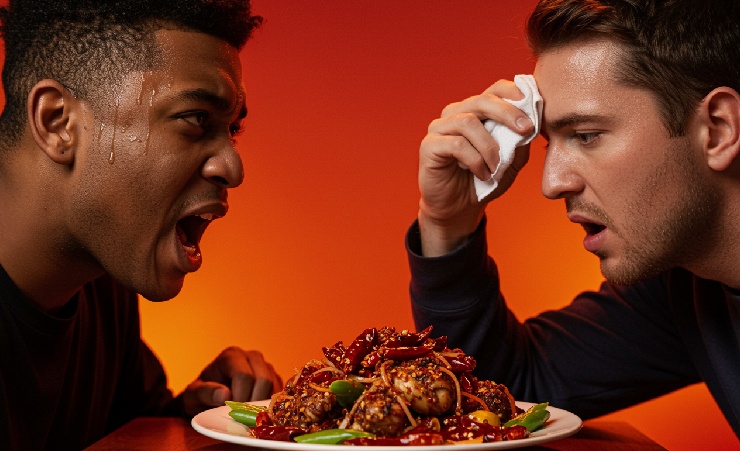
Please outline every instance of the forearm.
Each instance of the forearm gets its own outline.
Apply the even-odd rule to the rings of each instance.
[[[607,284],[600,292],[581,294],[572,305],[560,310],[547,312],[521,323],[509,309],[500,292],[497,269],[487,253],[484,219],[465,245],[444,256],[429,259],[416,254],[420,248],[421,235],[413,226],[407,238],[412,278],[410,288],[413,313],[417,328],[434,325],[434,335],[448,335],[450,347],[460,347],[478,361],[476,376],[506,384],[517,399],[534,402],[549,401],[555,406],[572,410],[584,417],[593,417],[631,405],[680,387],[696,379],[677,337],[668,335],[662,342],[646,340],[656,327],[664,330],[671,325],[658,323],[664,294],[658,281],[628,290],[617,290]]]
[[[417,328],[421,329],[430,324],[434,325],[434,335],[447,335],[452,347],[460,347],[471,354],[481,346],[484,337],[470,335],[485,331],[482,318],[490,317],[495,311],[498,288],[497,278],[490,277],[490,272],[496,269],[488,267],[494,263],[488,258],[485,243],[485,232],[486,220],[483,219],[476,230],[466,238],[469,242],[451,253],[436,257],[428,257],[420,255],[423,237],[416,224],[410,228],[407,238],[407,246],[412,277],[410,287],[413,313]]]

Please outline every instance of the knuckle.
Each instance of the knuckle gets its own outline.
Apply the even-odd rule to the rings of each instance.
[[[499,146],[495,140],[491,139],[492,140],[488,140],[486,145],[485,146],[482,150],[482,152],[486,155],[498,155],[499,150]]]
[[[438,117],[438,119],[433,120],[429,125],[427,129],[428,134],[433,134],[441,127],[442,123],[442,119]]]
[[[463,150],[467,147],[468,143],[466,139],[460,136],[456,136],[451,139],[450,144],[450,148],[453,153],[455,153],[459,152]]]
[[[494,88],[498,88],[508,84],[509,82],[508,80],[504,79],[499,79],[490,87]]]
[[[246,351],[242,351],[251,359],[257,359],[264,360],[263,355],[261,351],[255,350],[250,350]]]
[[[451,103],[444,107],[441,113],[440,117],[444,118],[445,117],[450,116],[458,103]]]
[[[223,356],[224,355],[243,354],[244,351],[239,347],[233,345],[228,347],[222,351]]]
[[[466,128],[470,128],[480,124],[480,120],[476,116],[471,113],[469,113],[461,115],[460,120],[461,127]]]

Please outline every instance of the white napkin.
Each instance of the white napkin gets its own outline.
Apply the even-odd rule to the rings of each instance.
[[[514,76],[514,82],[525,97],[520,100],[503,99],[524,112],[534,124],[534,130],[529,134],[525,136],[518,134],[507,127],[492,120],[485,120],[484,125],[499,145],[499,154],[500,160],[496,169],[489,180],[483,181],[474,176],[474,182],[477,196],[479,201],[495,190],[504,173],[514,159],[514,152],[517,147],[528,144],[539,134],[543,103],[542,97],[539,93],[533,75],[521,75]]]

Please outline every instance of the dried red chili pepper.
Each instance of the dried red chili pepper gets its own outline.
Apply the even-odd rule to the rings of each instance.
[[[267,440],[284,441],[292,441],[292,437],[306,433],[306,431],[298,427],[286,426],[257,426],[250,429],[256,438]]]
[[[323,347],[322,350],[325,357],[332,363],[336,366],[340,365],[343,358],[346,350],[340,341],[331,347]]]
[[[341,364],[343,370],[348,373],[353,372],[371,350],[377,339],[377,330],[374,328],[368,328],[353,341],[344,354]]]
[[[517,425],[513,425],[515,426],[503,427],[501,428],[506,440],[517,440],[526,438],[530,436],[529,430],[525,426]]]
[[[477,382],[472,373],[468,372],[463,372],[465,373],[460,374],[459,378],[461,390],[468,393],[475,393],[476,389]]]
[[[476,362],[474,358],[470,356],[461,353],[455,356],[451,357],[446,357],[447,362],[451,365],[451,370],[456,373],[472,372],[476,366]]]
[[[274,424],[269,416],[269,414],[267,410],[259,412],[256,416],[255,421],[255,425],[258,426],[271,426]]]
[[[411,360],[428,355],[432,353],[432,349],[424,346],[418,346],[414,347],[387,348],[384,352],[384,358],[392,360],[401,360],[399,361]]]
[[[380,355],[377,351],[372,351],[367,355],[361,363],[363,367],[367,368],[374,369],[375,367],[382,359]]]
[[[312,383],[317,384],[322,384],[322,383],[340,379],[336,374],[328,371],[324,371],[320,372],[316,372],[309,376]]]
[[[432,325],[422,331],[415,333],[406,332],[406,333],[397,334],[392,340],[388,340],[383,346],[390,348],[405,347],[419,346],[424,344],[429,337],[432,331]]]
[[[433,350],[437,352],[441,352],[447,348],[447,336],[441,336],[433,339]]]

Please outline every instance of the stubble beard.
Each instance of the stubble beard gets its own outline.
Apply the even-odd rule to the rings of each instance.
[[[623,255],[615,265],[609,266],[606,256],[600,255],[602,273],[606,279],[615,284],[628,285],[656,276],[665,271],[678,267],[687,267],[710,248],[720,211],[718,195],[705,181],[695,163],[689,158],[690,150],[683,145],[671,149],[677,161],[669,167],[658,168],[637,191],[642,193],[667,192],[660,185],[685,186],[684,190],[668,193],[663,197],[636,200],[630,203],[626,211],[633,212],[631,216],[632,225],[623,229],[625,235],[638,238],[631,240],[626,239]],[[648,216],[656,212],[663,216],[656,221]],[[658,204],[668,205],[668,208],[657,208]]]

